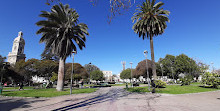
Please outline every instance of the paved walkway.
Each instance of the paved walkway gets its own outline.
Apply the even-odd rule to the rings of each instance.
[[[107,88],[101,88],[96,92],[88,94],[76,94],[70,95],[51,98],[20,98],[0,97],[0,111],[6,111],[10,110],[15,111],[47,111],[51,110],[56,111],[62,111],[66,110],[73,111],[220,111],[220,91],[195,94],[172,95],[164,94],[155,94],[145,93],[141,94],[135,93],[130,93],[124,90],[123,87],[109,87]]]

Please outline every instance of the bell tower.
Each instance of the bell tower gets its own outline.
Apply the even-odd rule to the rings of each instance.
[[[15,38],[13,44],[12,48],[12,52],[9,52],[8,57],[8,62],[12,65],[14,65],[17,61],[21,60],[25,60],[26,56],[25,58],[24,50],[25,42],[23,38],[23,34],[21,31],[18,33],[18,37]]]

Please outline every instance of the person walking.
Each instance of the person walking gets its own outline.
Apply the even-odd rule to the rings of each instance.
[[[22,90],[20,89],[24,90],[23,87],[23,83],[22,81],[19,85],[19,90]]]

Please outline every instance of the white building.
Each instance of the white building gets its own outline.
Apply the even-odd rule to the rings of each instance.
[[[112,75],[113,77],[112,72],[113,71],[102,71],[105,79],[107,81],[112,81]]]
[[[36,75],[31,77],[33,78],[32,79],[33,83],[39,83],[50,82],[44,78],[46,77],[39,77]]]
[[[112,79],[116,82],[120,82],[124,81],[120,78],[120,74],[116,74],[118,75],[113,75],[113,78]]]
[[[12,65],[13,65],[20,60],[25,60],[26,56],[25,58],[24,50],[25,42],[23,38],[22,39],[23,33],[21,31],[18,33],[18,37],[15,38],[13,42],[12,51],[13,52],[9,52],[8,56],[8,60],[7,61]]]

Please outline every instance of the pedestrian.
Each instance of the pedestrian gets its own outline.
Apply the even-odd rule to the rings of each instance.
[[[22,81],[19,85],[19,90],[22,90],[20,89],[24,90],[23,87],[23,83]]]
[[[81,83],[81,88],[83,88],[83,83],[84,85],[83,79]]]

